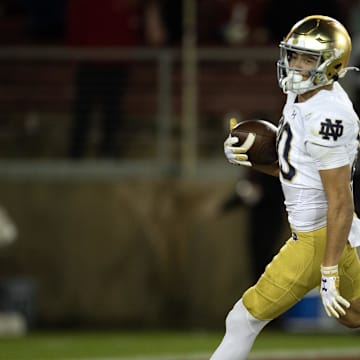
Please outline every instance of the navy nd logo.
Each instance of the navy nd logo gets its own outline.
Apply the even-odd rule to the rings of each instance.
[[[344,128],[342,124],[342,120],[336,120],[333,123],[331,119],[325,119],[325,122],[321,122],[321,128],[319,132],[320,135],[322,135],[322,138],[328,140],[332,137],[335,141],[340,137],[342,136]]]

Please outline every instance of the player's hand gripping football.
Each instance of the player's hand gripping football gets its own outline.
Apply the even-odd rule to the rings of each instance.
[[[321,266],[321,284],[320,291],[322,302],[328,316],[338,318],[341,316],[347,314],[345,309],[350,307],[350,303],[340,295],[339,290],[339,282],[338,265],[327,267]]]
[[[241,146],[233,146],[240,140],[236,137],[231,136],[231,131],[237,124],[236,119],[232,118],[230,120],[230,133],[224,143],[224,152],[226,157],[229,162],[236,165],[240,165],[250,167],[253,165],[248,159],[248,155],[246,154],[252,146],[254,144],[256,135],[250,132],[244,142]]]

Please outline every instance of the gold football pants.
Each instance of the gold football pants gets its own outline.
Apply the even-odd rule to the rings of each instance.
[[[321,281],[320,266],[324,255],[326,240],[326,227],[310,232],[294,232],[293,237],[288,240],[273,259],[255,285],[248,289],[243,295],[243,303],[250,313],[255,317],[261,320],[273,320],[293,306],[297,302],[308,292],[314,288],[319,286]],[[360,262],[356,249],[351,247],[349,243],[347,243],[339,263],[340,289],[340,294],[347,300],[351,301],[360,297]]]

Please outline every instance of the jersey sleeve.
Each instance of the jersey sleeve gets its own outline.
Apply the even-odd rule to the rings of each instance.
[[[350,164],[353,160],[353,154],[349,154],[349,145],[353,143],[357,136],[358,128],[346,112],[339,111],[330,108],[315,112],[308,116],[304,123],[305,129],[305,145],[308,152],[315,162],[318,169],[321,170],[335,168]]]
[[[305,141],[326,147],[335,147],[345,145],[354,137],[354,128],[353,124],[342,117],[333,114],[321,113],[319,112],[312,115],[304,122],[305,130]]]
[[[347,149],[344,145],[333,147],[328,147],[308,142],[306,145],[306,149],[314,161],[318,170],[325,170],[332,169],[344,166],[350,164],[350,161]]]

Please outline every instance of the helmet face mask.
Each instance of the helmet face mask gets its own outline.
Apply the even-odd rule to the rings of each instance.
[[[351,40],[346,30],[337,20],[324,16],[309,16],[295,24],[285,39],[280,44],[280,59],[277,64],[277,73],[279,85],[285,93],[289,92],[293,92],[297,94],[302,94],[316,88],[330,84],[344,76],[346,72],[351,50]],[[317,60],[316,66],[312,69],[307,69],[309,76],[304,79],[302,75],[305,69],[290,67],[290,59],[293,52],[314,56]]]

